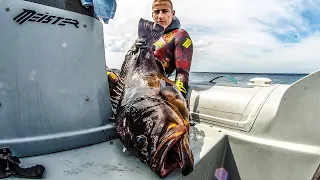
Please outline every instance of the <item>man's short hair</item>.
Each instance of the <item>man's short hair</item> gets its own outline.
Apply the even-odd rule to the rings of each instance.
[[[172,0],[154,0],[152,6],[153,9],[155,4],[155,3],[160,2],[169,2],[171,6],[171,10],[173,10],[173,5],[171,1]]]

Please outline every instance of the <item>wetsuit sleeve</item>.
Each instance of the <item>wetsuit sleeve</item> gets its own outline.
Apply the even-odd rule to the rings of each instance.
[[[176,75],[175,82],[180,92],[182,92],[183,96],[186,97],[187,92],[188,88],[189,78],[189,73],[191,65],[193,52],[193,44],[191,39],[188,33],[184,30],[182,30],[177,36],[175,40],[175,48],[174,52],[176,71]]]

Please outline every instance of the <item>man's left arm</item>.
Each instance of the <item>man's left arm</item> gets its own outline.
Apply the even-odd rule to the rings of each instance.
[[[189,81],[189,73],[191,66],[192,59],[193,53],[193,44],[191,39],[187,31],[183,30],[177,35],[177,36],[175,40],[175,48],[174,52],[176,69],[176,77],[175,82],[177,86],[179,91],[182,92],[183,96],[186,97]]]

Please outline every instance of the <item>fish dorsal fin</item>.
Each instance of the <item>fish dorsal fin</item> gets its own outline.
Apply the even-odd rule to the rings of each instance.
[[[135,60],[139,57],[140,53],[140,52],[137,48],[136,44],[133,44],[129,51],[126,54],[120,70],[119,79],[115,86],[112,90],[117,94],[109,98],[111,98],[112,108],[114,112],[115,115],[117,110],[117,109],[121,101],[123,92],[124,92],[124,88],[125,84],[124,83],[127,77],[128,72],[133,69],[129,69],[132,68]]]
[[[109,90],[114,92],[113,94],[115,95],[111,96],[110,94],[110,98],[113,112],[115,113],[113,114],[116,114],[117,108],[119,104],[122,97],[124,85],[123,82],[124,81],[120,78],[118,82],[116,84],[113,89],[111,89]]]
[[[116,95],[110,97],[112,105],[112,109],[115,115],[117,110],[119,104],[120,104],[124,90],[125,85],[124,83],[128,73],[129,69],[132,65],[132,61],[133,61],[135,57],[136,59],[138,55],[135,51],[135,45],[133,45],[130,50],[129,50],[125,56],[125,58],[120,70],[118,83],[117,82],[112,90]]]

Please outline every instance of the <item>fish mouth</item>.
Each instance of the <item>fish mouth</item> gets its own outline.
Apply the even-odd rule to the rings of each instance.
[[[166,137],[158,147],[154,156],[153,167],[155,172],[159,177],[163,178],[170,174],[173,171],[178,168],[180,168],[182,175],[186,176],[192,173],[193,169],[194,159],[192,151],[191,151],[186,131],[177,131]]]

